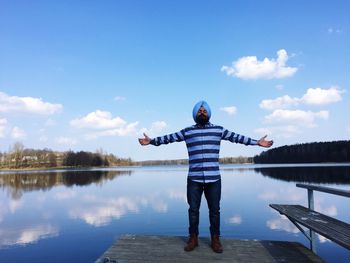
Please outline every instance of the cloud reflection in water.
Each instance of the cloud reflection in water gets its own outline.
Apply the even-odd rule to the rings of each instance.
[[[31,243],[35,243],[42,239],[58,236],[59,232],[58,228],[50,224],[45,224],[43,225],[38,225],[21,229],[0,229],[0,247],[4,247],[16,245],[25,245]]]
[[[163,213],[167,212],[168,206],[166,202],[156,195],[152,195],[147,197],[131,197],[123,196],[115,198],[100,198],[94,195],[84,196],[83,198],[85,202],[83,206],[71,208],[69,212],[69,216],[73,219],[81,219],[87,223],[96,227],[104,226],[110,223],[114,219],[119,219],[128,214],[129,213],[139,213],[140,209],[150,207],[155,211],[159,213]]]

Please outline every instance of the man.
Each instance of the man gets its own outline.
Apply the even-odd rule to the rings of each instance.
[[[196,124],[175,133],[151,139],[145,133],[143,138],[138,139],[141,145],[146,145],[151,144],[157,146],[170,143],[185,141],[187,147],[189,158],[189,171],[187,181],[187,199],[189,206],[188,214],[189,220],[189,238],[187,244],[184,248],[185,251],[193,251],[198,245],[198,238],[199,212],[202,194],[204,193],[209,209],[210,230],[211,236],[211,246],[214,252],[218,253],[222,253],[223,249],[220,240],[220,210],[221,188],[221,178],[219,168],[219,158],[220,144],[221,140],[226,140],[247,145],[258,145],[264,147],[272,147],[273,141],[265,140],[266,136],[262,137],[259,141],[237,134],[217,125],[210,123],[211,111],[209,105],[204,101],[199,101],[194,107],[192,112],[193,118]]]

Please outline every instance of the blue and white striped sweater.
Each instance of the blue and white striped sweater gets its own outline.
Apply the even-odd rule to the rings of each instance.
[[[153,145],[158,146],[162,144],[185,141],[187,147],[189,158],[189,169],[188,178],[194,181],[208,183],[217,181],[221,178],[219,168],[219,160],[220,144],[221,140],[227,140],[235,143],[239,143],[247,145],[257,145],[257,140],[229,131],[221,126],[215,125],[209,123],[202,127],[194,125],[175,133],[153,138],[150,143]]]

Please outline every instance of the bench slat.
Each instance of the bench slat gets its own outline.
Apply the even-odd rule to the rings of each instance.
[[[270,206],[284,215],[304,226],[341,245],[349,249],[350,249],[350,224],[341,221],[299,205],[290,205],[270,204]]]
[[[297,205],[271,205],[277,210],[279,209],[275,208],[278,206],[280,211],[281,212],[306,226],[315,228],[315,232],[318,228],[327,230],[327,229],[332,231],[339,232],[343,235],[350,237],[350,225],[346,223],[320,213],[309,209],[305,207]]]

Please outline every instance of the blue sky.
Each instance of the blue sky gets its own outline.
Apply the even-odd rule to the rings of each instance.
[[[350,126],[347,115],[350,110],[349,98],[350,22],[350,1],[13,1],[0,0],[0,151],[8,151],[10,146],[19,141],[29,148],[47,148],[63,151],[68,149],[94,151],[100,148],[121,157],[130,157],[135,160],[187,158],[187,154],[184,143],[155,147],[141,147],[136,140],[145,132],[151,137],[171,133],[193,124],[191,113],[195,102],[205,99],[213,109],[211,121],[235,132],[257,139],[266,134],[275,141],[274,147],[291,144],[316,141],[349,140]],[[221,156],[251,156],[265,149],[223,142]]]

